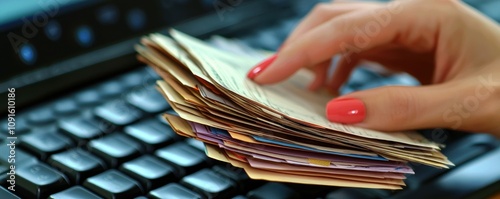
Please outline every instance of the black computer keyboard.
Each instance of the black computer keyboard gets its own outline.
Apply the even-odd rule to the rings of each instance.
[[[65,97],[20,113],[16,117],[16,131],[17,139],[7,139],[4,135],[0,149],[0,153],[6,158],[0,158],[1,181],[4,188],[0,189],[0,198],[134,198],[142,195],[151,198],[223,198],[246,192],[252,186],[239,184],[249,180],[243,171],[212,161],[205,156],[203,143],[192,139],[185,139],[175,134],[166,121],[161,118],[161,113],[171,110],[161,94],[156,90],[154,83],[159,78],[146,67],[138,70],[71,94]],[[8,157],[11,152],[9,144],[11,140],[15,142],[15,187],[7,182],[10,163]],[[16,190],[10,192],[6,189],[10,186]]]
[[[82,199],[105,198],[182,198],[292,199],[305,198],[332,199],[429,198],[484,198],[500,190],[500,141],[486,134],[474,134],[431,130],[425,133],[430,139],[448,145],[443,151],[457,166],[447,170],[443,170],[421,165],[411,164],[417,174],[408,176],[406,189],[396,191],[318,186],[270,182],[251,180],[241,169],[207,158],[202,142],[177,136],[161,116],[163,112],[173,112],[162,96],[156,91],[154,83],[159,77],[145,67],[79,90],[16,114],[16,139],[7,139],[5,135],[0,137],[0,199],[21,198],[75,198]],[[243,42],[254,47],[275,50],[304,14],[314,5],[314,1],[305,1],[296,8],[302,13],[295,18],[257,28],[239,36]],[[361,68],[355,71],[347,84],[342,89],[341,94],[390,84],[412,84],[416,82],[403,76],[382,76]],[[15,152],[15,191],[8,190],[11,181],[9,155]],[[15,141],[15,151],[8,144]],[[2,125],[1,132],[6,133],[6,126]]]

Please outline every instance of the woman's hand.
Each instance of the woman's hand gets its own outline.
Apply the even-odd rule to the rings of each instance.
[[[262,63],[249,72],[248,77],[260,84],[272,84],[277,83],[289,77],[301,68],[307,68],[313,71],[316,77],[309,87],[314,90],[325,86],[335,92],[348,78],[350,73],[359,62],[365,60],[379,63],[391,70],[407,72],[417,78],[423,85],[418,87],[389,86],[353,93],[331,100],[326,107],[326,115],[330,121],[351,124],[372,129],[389,131],[431,128],[449,128],[500,134],[500,26],[458,0],[401,0],[388,3],[344,2],[318,5],[298,26],[282,46],[277,54]],[[327,72],[332,56],[341,54],[332,79],[328,81]]]

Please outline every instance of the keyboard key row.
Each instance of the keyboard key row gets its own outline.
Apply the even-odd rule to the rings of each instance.
[[[164,185],[149,192],[147,197],[154,198],[193,198],[197,199],[206,198],[227,198],[235,195],[236,191],[234,183],[225,177],[219,176],[214,172],[208,169],[203,169],[182,179],[182,185],[174,182],[166,184],[160,181],[154,186]],[[83,183],[83,187],[79,186],[73,187],[50,196],[50,198],[100,198],[99,196],[106,198],[127,198],[138,197],[145,192],[139,184],[139,182],[119,171],[113,169],[89,178]]]
[[[242,189],[238,187],[245,186],[259,185],[258,181],[250,182],[248,177],[241,169],[216,165],[210,169],[204,168],[181,178],[175,174],[175,168],[154,156],[146,155],[122,164],[118,169],[113,169],[102,172],[104,168],[97,158],[90,158],[91,154],[80,149],[74,150],[53,155],[50,159],[51,165],[61,170],[62,173],[42,163],[39,163],[20,169],[20,177],[19,186],[28,187],[20,196],[30,198],[100,198],[139,198],[146,194],[148,198],[251,198],[259,199],[264,198],[279,198],[288,199],[299,198],[300,194],[288,186],[278,183],[267,183],[250,191],[244,196],[238,194],[246,193],[249,189]],[[89,171],[96,166],[85,163],[94,161],[100,168],[92,174],[80,174],[80,183],[75,183],[75,172],[82,171]],[[73,183],[77,186],[70,187]],[[70,176],[68,180],[65,176]]]
[[[28,111],[24,118],[31,125],[45,125],[56,121],[58,118],[78,113],[83,107],[93,107],[104,103],[106,100],[122,96],[122,100],[127,102],[148,113],[157,113],[165,110],[169,108],[168,103],[164,100],[162,95],[156,90],[154,84],[158,77],[147,70],[143,68],[123,76],[115,80],[111,80],[85,89],[55,101],[56,102],[36,107]],[[19,132],[27,130],[27,125],[20,125],[25,121],[15,121],[19,127],[17,128]],[[6,125],[2,130],[6,129]]]
[[[145,87],[141,87],[137,89],[133,90],[122,99],[116,99],[105,103],[95,108],[94,112],[97,117],[104,120],[109,122],[117,126],[125,126],[137,121],[143,117],[146,113],[151,114],[155,114],[166,110],[170,107],[162,95],[155,89],[153,85]]]

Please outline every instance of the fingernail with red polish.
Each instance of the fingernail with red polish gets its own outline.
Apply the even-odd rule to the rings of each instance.
[[[252,80],[259,74],[263,71],[276,59],[277,55],[274,55],[266,59],[260,63],[252,69],[251,69],[247,75],[248,78]]]
[[[326,113],[328,120],[339,123],[350,124],[360,123],[365,119],[366,115],[366,109],[364,104],[361,100],[353,98],[340,98],[342,99],[337,99],[330,101],[327,105],[326,109]]]

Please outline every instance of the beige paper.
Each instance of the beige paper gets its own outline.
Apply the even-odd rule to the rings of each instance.
[[[304,176],[291,174],[279,173],[271,171],[263,170],[256,169],[251,167],[247,164],[229,159],[232,165],[238,167],[242,168],[246,171],[250,178],[264,180],[280,182],[298,183],[302,184],[323,185],[329,186],[348,187],[370,188],[381,189],[394,189],[392,190],[403,189],[399,186],[395,185],[391,185],[371,183],[352,181],[351,180],[333,179],[324,177],[310,176]]]
[[[221,86],[243,97],[270,109],[286,117],[297,121],[301,121],[329,129],[367,138],[398,142],[412,145],[436,148],[440,147],[436,144],[428,141],[414,132],[395,132],[387,133],[340,124],[329,122],[324,115],[324,108],[326,104],[331,98],[331,96],[321,95],[315,95],[305,90],[298,88],[291,83],[293,79],[278,85],[268,86],[263,87],[255,84],[250,80],[246,78],[246,73],[260,60],[235,59],[230,56],[224,56],[224,60],[214,58],[226,53],[221,52],[189,36],[174,30],[169,31],[174,39],[199,61],[207,75],[215,82]],[[163,48],[169,48],[167,45]],[[410,137],[406,134],[412,134]]]

